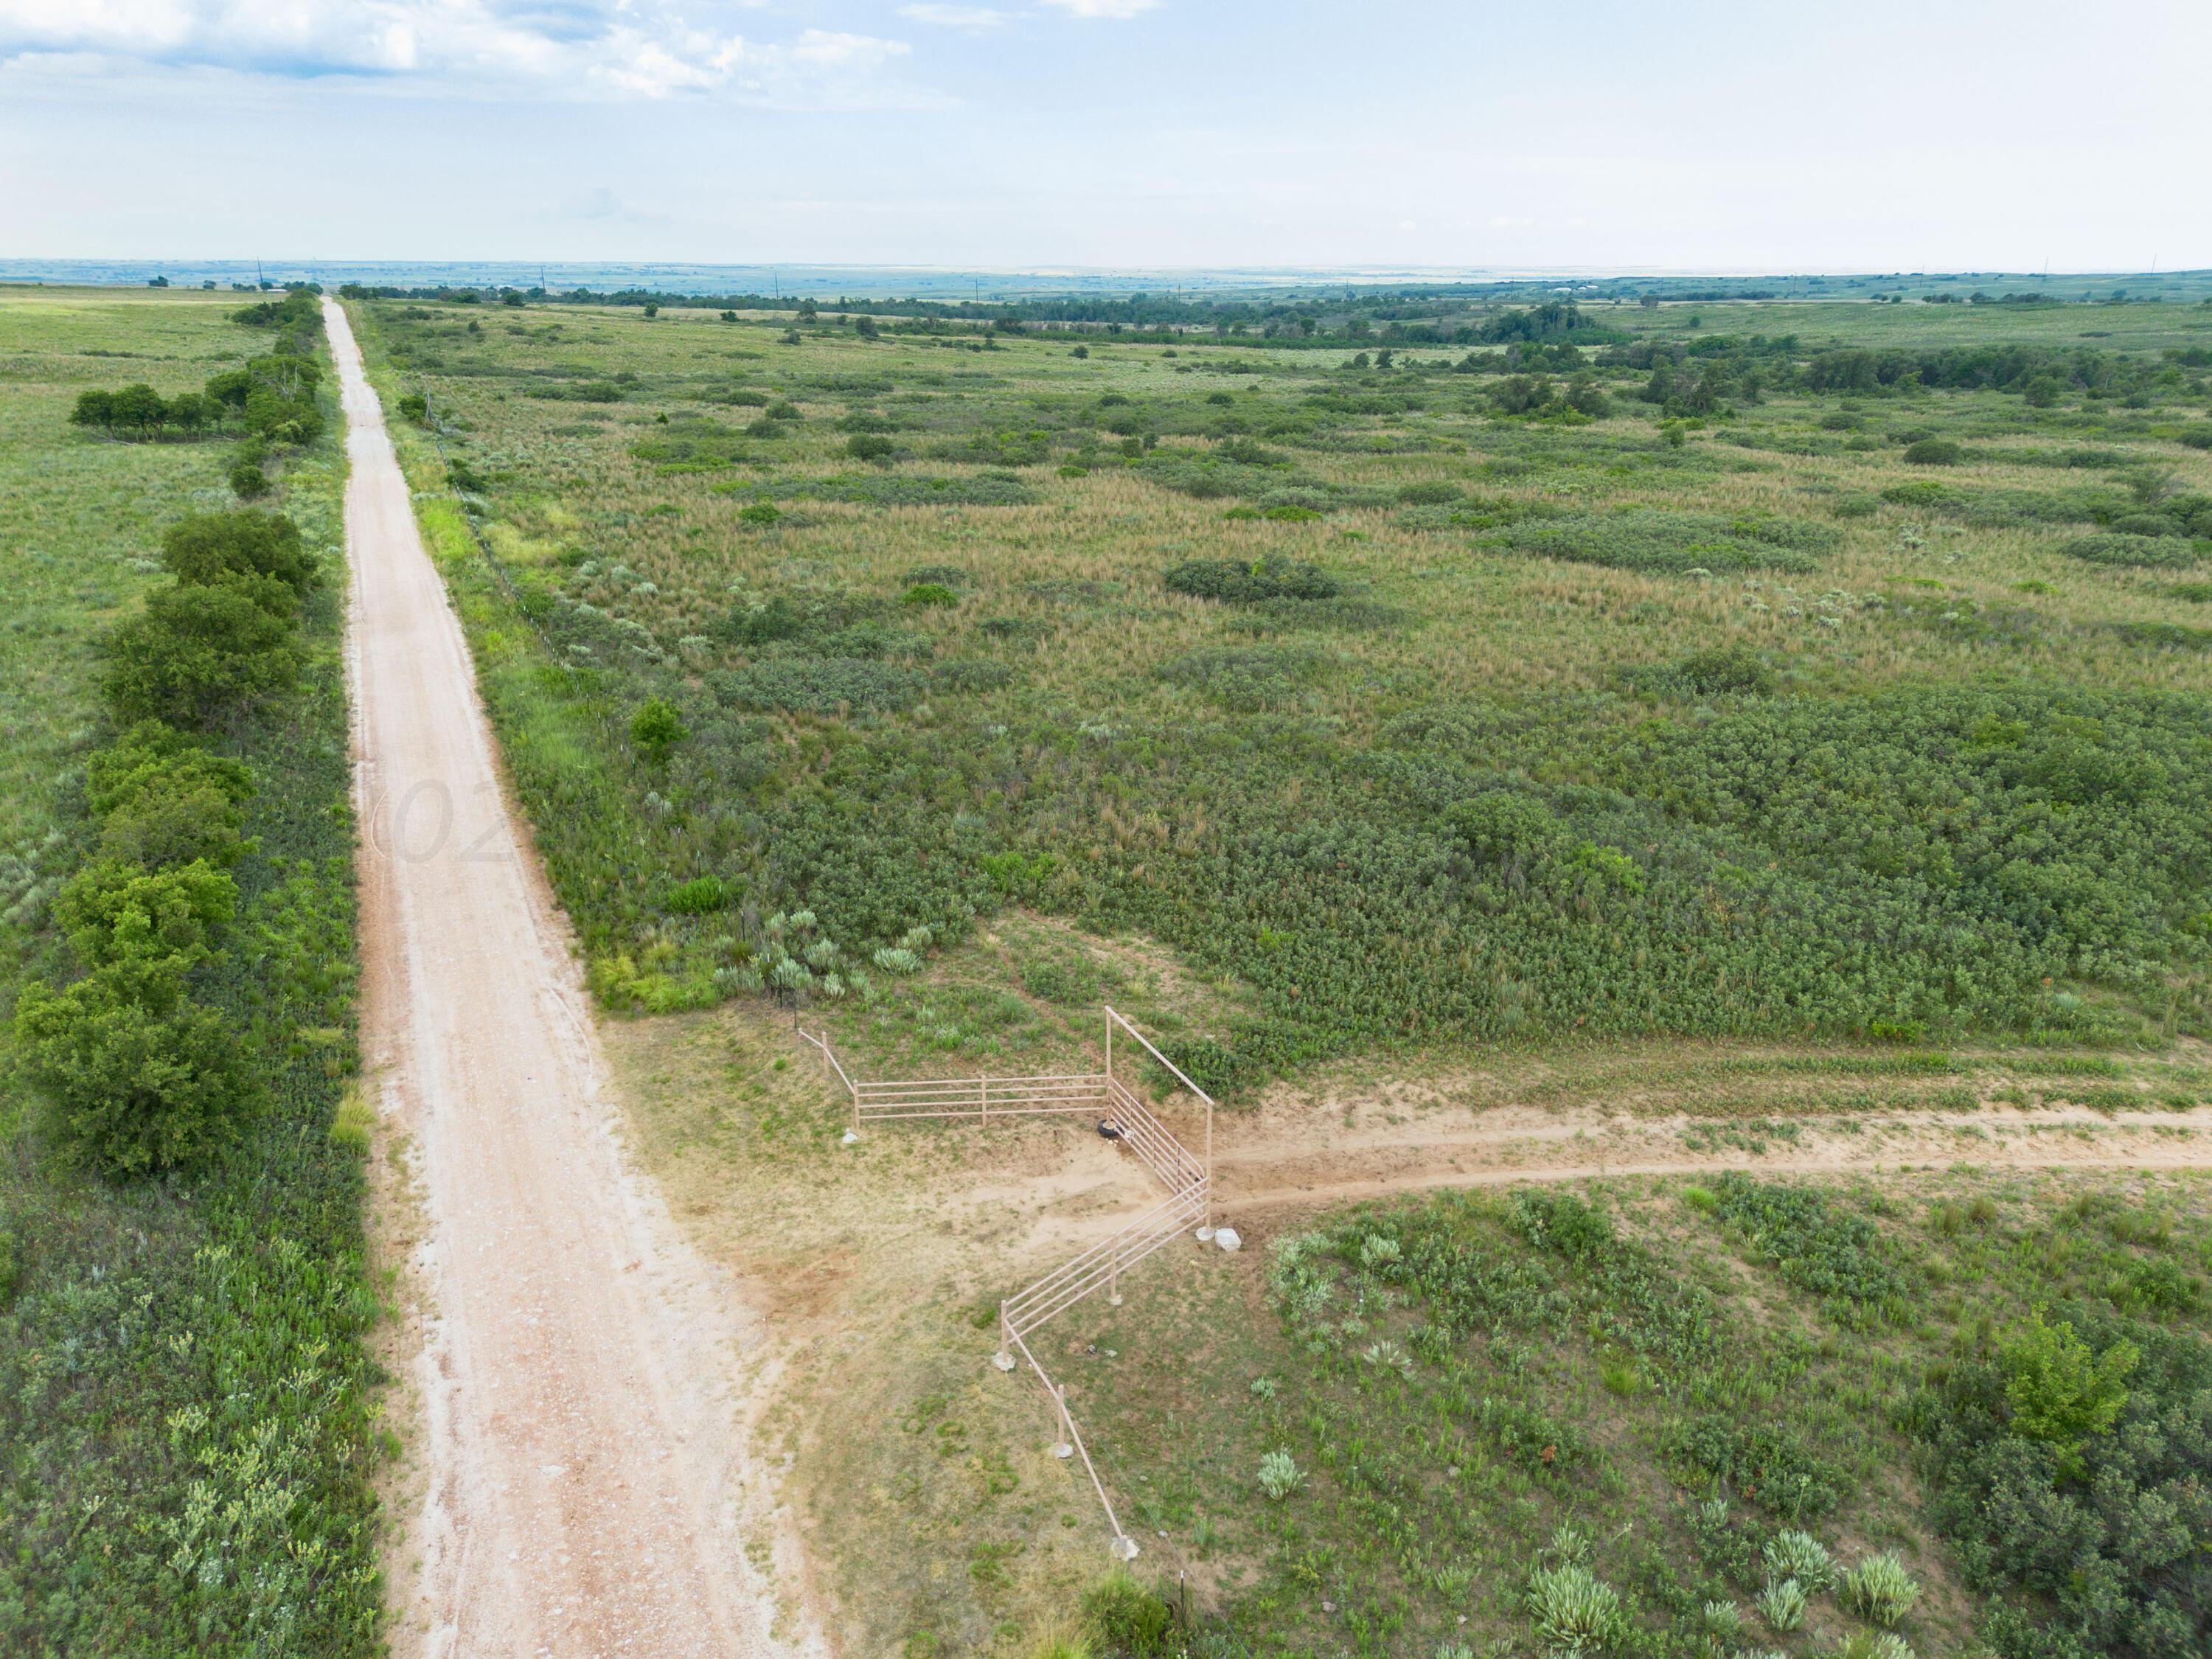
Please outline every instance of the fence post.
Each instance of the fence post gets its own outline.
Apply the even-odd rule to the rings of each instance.
[[[1061,1439],[1051,1449],[1054,1458],[1065,1460],[1073,1455],[1073,1436],[1072,1423],[1066,1400],[1066,1384],[1059,1383],[1053,1386]]]
[[[1015,1368],[1015,1362],[1011,1349],[1010,1331],[1003,1302],[1000,1307],[1000,1343],[993,1360],[994,1365],[1002,1372],[1012,1372]]]

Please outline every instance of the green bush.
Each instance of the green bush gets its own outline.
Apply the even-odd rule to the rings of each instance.
[[[2055,1447],[2063,1465],[2078,1467],[2080,1448],[2089,1437],[2109,1432],[2128,1401],[2127,1378],[2141,1358],[2138,1349],[2125,1339],[2114,1342],[2101,1353],[2094,1353],[2069,1322],[2047,1323],[2040,1309],[2006,1341],[2000,1356],[2014,1434]]]
[[[908,587],[902,596],[902,603],[910,607],[921,608],[940,608],[956,606],[960,603],[960,595],[952,587],[937,581],[919,581]]]
[[[87,802],[101,824],[97,852],[106,859],[151,868],[201,861],[222,868],[234,865],[247,848],[240,833],[243,803],[253,791],[246,767],[234,759],[213,754],[159,722],[143,722],[92,756],[87,765]]]
[[[1170,568],[1162,579],[1168,590],[1195,598],[1248,604],[1273,599],[1322,600],[1335,597],[1343,591],[1338,580],[1314,564],[1292,560],[1263,557],[1251,561],[1211,558],[1187,561]]]
[[[842,709],[900,709],[920,699],[927,684],[923,675],[911,669],[856,657],[826,657],[818,659],[774,659],[709,678],[716,696],[730,707],[830,715]]]
[[[228,933],[236,915],[237,888],[230,874],[201,861],[153,872],[112,860],[96,860],[80,870],[62,886],[54,912],[80,961],[94,969],[132,963],[168,962],[178,976],[209,957]]]
[[[2200,562],[2200,556],[2189,542],[2172,537],[2107,532],[2072,538],[2058,550],[2065,556],[2090,563],[2115,567],[2174,569],[2186,568]]]
[[[1658,574],[1692,574],[1761,568],[1806,572],[1817,568],[1816,555],[1832,550],[1839,538],[1834,528],[1793,520],[1675,513],[1644,507],[1611,514],[1579,514],[1529,520],[1483,537],[1481,544],[1544,556]]]
[[[180,727],[211,729],[291,688],[301,666],[291,621],[271,611],[239,583],[212,586],[181,583],[149,593],[141,615],[118,624],[104,643],[103,690],[116,714],[125,720],[160,720]]]
[[[691,735],[678,710],[673,704],[658,697],[650,699],[637,710],[629,725],[630,739],[652,766],[665,766],[676,745]]]
[[[98,971],[58,992],[36,981],[25,988],[17,1007],[14,1032],[27,1071],[46,1101],[48,1133],[64,1153],[104,1174],[123,1178],[195,1164],[235,1134],[240,1119],[258,1105],[263,1091],[224,1018],[185,1000],[182,981],[128,961]]]
[[[1921,439],[1908,445],[1903,451],[1903,459],[1910,464],[1925,465],[1956,465],[1965,459],[1964,447],[1955,441],[1931,437]]]
[[[190,516],[170,526],[163,534],[161,562],[181,583],[213,584],[234,578],[268,578],[282,583],[297,601],[319,584],[319,562],[305,549],[296,524],[282,514],[243,508],[228,513]]]

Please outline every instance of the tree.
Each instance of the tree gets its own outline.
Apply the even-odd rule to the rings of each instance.
[[[143,613],[115,627],[104,644],[103,689],[119,719],[159,719],[175,726],[204,729],[291,686],[300,667],[291,620],[273,613],[238,584],[201,585],[180,583],[149,594]]]
[[[192,515],[173,524],[163,533],[161,562],[181,582],[209,584],[235,577],[268,577],[283,584],[296,600],[312,590],[320,580],[318,561],[304,546],[296,524],[281,513],[242,508],[225,513]]]
[[[690,735],[676,707],[657,696],[645,703],[633,718],[629,727],[631,739],[645,754],[650,763],[657,767],[665,765],[673,747]]]
[[[238,1043],[219,1016],[185,1000],[181,981],[154,982],[121,969],[108,968],[58,991],[35,981],[26,985],[17,1006],[14,1030],[27,1070],[46,1102],[48,1131],[69,1156],[113,1176],[137,1176],[192,1163],[228,1137],[236,1121],[258,1102],[260,1089]]]
[[[230,874],[201,860],[155,872],[108,858],[86,865],[64,884],[57,898],[56,915],[78,958],[94,970],[132,963],[180,976],[208,958],[231,927],[236,909],[237,890]]]
[[[105,859],[86,867],[63,889],[56,911],[88,975],[58,992],[40,981],[26,985],[17,1006],[14,1031],[28,1073],[47,1102],[49,1132],[74,1158],[112,1176],[139,1175],[191,1162],[228,1134],[237,1115],[259,1099],[259,1087],[232,1031],[216,1012],[193,1006],[185,993],[188,973],[210,957],[234,915],[236,890],[229,875],[202,861],[155,872]]]
[[[2124,1340],[2115,1341],[2100,1354],[2094,1354],[2069,1322],[2047,1323],[2039,1307],[2001,1349],[2000,1360],[2006,1376],[2005,1395],[2012,1413],[2012,1431],[2021,1437],[2051,1445],[2059,1454],[2062,1469],[2076,1476],[2081,1472],[2081,1447],[2088,1437],[2109,1432],[2129,1398],[2125,1381],[2140,1358],[2138,1349]]]

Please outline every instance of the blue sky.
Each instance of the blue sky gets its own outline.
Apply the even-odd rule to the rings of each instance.
[[[0,252],[19,257],[241,257],[853,262],[986,266],[1341,265],[1716,269],[2135,269],[2212,265],[2204,164],[2212,157],[2212,10],[2191,0],[1957,0],[1497,5],[1176,0],[0,0]]]

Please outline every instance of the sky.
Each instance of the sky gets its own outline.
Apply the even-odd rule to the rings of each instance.
[[[2212,159],[2212,9],[2196,0],[1581,0],[1575,7],[1325,0],[0,0],[0,255],[19,258],[789,261],[988,268],[1322,266],[1721,270],[2164,270],[2212,266],[2206,163]]]

